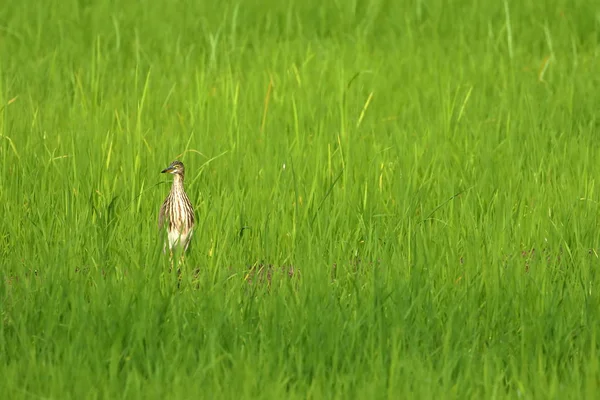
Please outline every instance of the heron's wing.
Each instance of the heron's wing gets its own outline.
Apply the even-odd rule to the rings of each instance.
[[[160,209],[158,221],[158,228],[161,229],[162,229],[163,225],[164,225],[165,219],[167,212],[167,208],[166,203],[167,202],[163,203]]]

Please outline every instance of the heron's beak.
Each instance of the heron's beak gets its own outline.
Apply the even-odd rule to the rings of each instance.
[[[168,173],[172,172],[175,168],[172,166],[170,166],[160,172],[163,173]]]

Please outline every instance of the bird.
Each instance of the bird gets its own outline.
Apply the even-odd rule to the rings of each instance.
[[[172,269],[173,250],[181,250],[181,261],[188,248],[193,232],[195,224],[195,213],[191,202],[184,189],[184,181],[185,171],[184,164],[180,161],[175,160],[169,166],[160,172],[173,175],[173,182],[170,192],[164,201],[159,211],[158,226],[159,230],[162,230],[166,223],[167,238],[162,251],[166,252],[167,241],[169,248]]]

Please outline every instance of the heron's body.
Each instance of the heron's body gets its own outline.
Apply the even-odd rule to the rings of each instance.
[[[193,207],[184,189],[184,167],[182,163],[178,161],[174,161],[169,167],[162,171],[162,173],[171,173],[173,176],[173,183],[169,194],[161,206],[159,216],[159,229],[166,225],[169,250],[171,255],[176,248],[186,251],[189,245],[192,236],[195,223],[195,219]],[[165,251],[167,242],[165,245]]]

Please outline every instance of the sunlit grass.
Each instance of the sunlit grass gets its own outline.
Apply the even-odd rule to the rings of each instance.
[[[588,2],[420,2],[224,2],[47,2],[42,5],[27,0],[0,9],[0,264],[3,270],[0,285],[0,387],[7,398],[588,398],[599,390],[598,337],[600,267],[596,178],[600,173],[598,134],[600,13]],[[157,230],[158,211],[171,183],[160,171],[176,158],[186,163],[186,189],[197,211],[197,228],[179,285],[162,250],[162,237]]]

